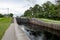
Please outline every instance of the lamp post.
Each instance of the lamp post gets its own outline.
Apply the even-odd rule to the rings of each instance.
[[[8,13],[7,11],[8,15],[9,13],[9,8],[7,8]]]

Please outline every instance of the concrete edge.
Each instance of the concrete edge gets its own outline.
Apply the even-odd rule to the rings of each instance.
[[[19,34],[20,36],[18,25],[16,22],[16,21],[15,19],[14,26],[15,24],[15,28],[16,36],[17,40],[20,40],[19,37],[20,39]],[[29,40],[30,40],[28,36],[24,33],[28,39]],[[21,30],[23,31],[22,28]]]

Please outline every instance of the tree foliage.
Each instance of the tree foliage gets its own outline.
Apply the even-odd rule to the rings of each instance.
[[[11,13],[8,15],[11,17],[13,17],[13,14]]]
[[[42,18],[46,18],[55,19],[59,19],[60,17],[60,4],[58,5],[54,4],[49,1],[45,3],[41,6],[37,4],[33,7],[31,7],[27,10],[25,11],[24,15],[25,17],[29,17]]]
[[[0,17],[4,17],[1,13],[0,16]]]
[[[3,17],[13,17],[13,13],[8,14],[4,14],[0,13],[0,18]]]

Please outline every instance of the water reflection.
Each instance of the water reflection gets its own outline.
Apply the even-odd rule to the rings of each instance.
[[[46,31],[41,32],[43,31],[33,31],[29,30],[26,26],[22,25],[20,25],[19,28],[21,28],[31,40],[60,40],[60,37],[57,36],[50,33]]]

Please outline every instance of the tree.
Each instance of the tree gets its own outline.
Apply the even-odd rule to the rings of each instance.
[[[0,17],[4,17],[4,15],[0,14]]]
[[[42,15],[42,7],[40,5],[36,4],[32,9],[34,16],[35,17],[37,18],[41,16],[39,15]]]
[[[13,17],[13,14],[11,13],[8,15],[11,17]]]
[[[26,10],[24,14],[25,17],[32,17],[32,13],[31,10]]]
[[[29,17],[41,18],[45,18],[56,19],[54,20],[59,19],[60,19],[60,3],[59,5],[53,4],[49,1],[48,1],[41,6],[37,4],[33,7],[30,7],[30,9],[26,10],[24,14],[24,16]],[[33,15],[32,16],[32,14],[33,14]]]
[[[56,11],[56,17],[60,18],[60,3],[58,6],[57,4]]]

